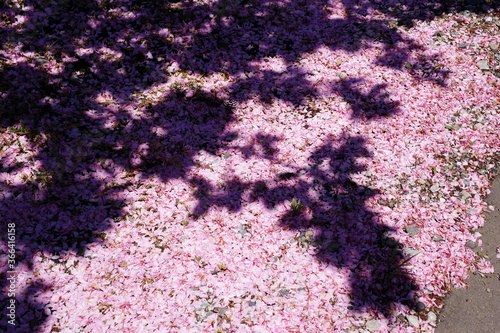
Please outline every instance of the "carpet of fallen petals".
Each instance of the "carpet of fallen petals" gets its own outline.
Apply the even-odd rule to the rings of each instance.
[[[16,268],[8,268],[8,256],[1,255],[2,304],[8,304],[9,270],[16,273],[17,332],[433,332],[444,296],[454,287],[464,287],[471,271],[490,272],[493,266],[470,249],[481,244],[482,213],[491,208],[484,202],[500,153],[500,15],[494,8],[484,13],[447,9],[432,1],[245,0],[153,1],[115,0],[74,1],[52,0],[8,0],[0,9],[0,211],[2,230],[16,224]],[[2,235],[0,248],[8,254],[8,240]],[[0,327],[11,327],[4,314]]]

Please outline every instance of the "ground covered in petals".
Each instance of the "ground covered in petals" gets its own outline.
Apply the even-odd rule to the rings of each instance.
[[[465,10],[460,1],[262,0],[137,1],[133,0],[9,0],[0,5],[0,211],[2,254],[15,248],[15,258],[1,255],[2,316],[0,327],[21,332],[433,332],[444,297],[452,287],[462,287],[471,271],[491,272],[493,266],[470,249],[481,244],[478,228],[484,224],[485,199],[500,153],[500,13],[498,7]],[[14,316],[6,306],[15,304]]]

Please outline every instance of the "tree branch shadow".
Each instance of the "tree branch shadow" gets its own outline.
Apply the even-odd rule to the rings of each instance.
[[[348,269],[351,273],[350,277],[351,311],[371,310],[390,318],[391,312],[397,304],[402,304],[415,310],[416,302],[413,295],[418,288],[411,275],[404,266],[406,260],[400,244],[390,237],[391,229],[379,223],[375,214],[364,203],[379,192],[373,189],[358,184],[351,179],[351,175],[366,170],[363,166],[356,163],[356,158],[372,156],[364,146],[364,139],[360,137],[343,137],[338,139],[331,138],[321,147],[312,154],[310,159],[313,166],[305,171],[312,179],[307,182],[300,182],[295,186],[281,186],[270,188],[262,183],[254,184],[252,196],[255,200],[262,200],[266,207],[271,208],[283,202],[292,201],[291,209],[282,217],[280,224],[283,228],[302,231],[312,230],[316,236],[308,242],[314,246],[317,260],[340,268]],[[292,199],[299,203],[294,205]]]
[[[0,13],[4,21],[0,27],[0,134],[19,133],[38,149],[33,158],[37,163],[36,174],[23,176],[25,161],[15,160],[22,150],[8,152],[1,156],[0,203],[1,226],[15,222],[17,231],[18,261],[30,267],[34,253],[45,252],[57,255],[65,251],[85,255],[86,244],[102,241],[98,235],[108,230],[111,220],[121,218],[126,203],[121,194],[139,177],[157,176],[162,180],[181,179],[194,184],[199,204],[191,214],[198,218],[217,205],[236,212],[242,208],[242,195],[249,189],[254,200],[261,200],[267,208],[294,198],[312,209],[314,217],[306,221],[294,210],[282,218],[282,227],[300,230],[310,228],[318,230],[318,260],[353,269],[351,280],[353,309],[373,308],[387,315],[390,304],[404,301],[415,287],[407,272],[398,273],[403,259],[399,246],[388,240],[385,229],[377,223],[375,215],[364,204],[377,191],[355,184],[349,176],[364,169],[355,163],[356,156],[370,157],[361,138],[346,138],[338,149],[332,141],[310,156],[315,164],[330,163],[326,171],[315,168],[307,169],[313,178],[324,185],[320,194],[325,204],[307,195],[312,185],[304,181],[295,187],[285,185],[269,188],[264,179],[250,184],[229,178],[225,189],[217,190],[205,179],[185,176],[196,164],[194,157],[201,151],[215,155],[229,146],[239,133],[227,131],[228,125],[235,120],[231,104],[216,91],[197,91],[191,94],[182,89],[167,90],[161,101],[142,105],[135,97],[160,84],[170,82],[172,76],[181,72],[205,77],[214,74],[238,77],[226,90],[234,101],[244,101],[255,97],[265,104],[281,99],[297,106],[318,93],[296,65],[302,56],[324,46],[353,53],[370,47],[370,43],[384,43],[384,52],[375,65],[406,71],[416,79],[428,81],[446,87],[447,70],[437,66],[439,59],[421,58],[409,68],[405,67],[411,53],[421,49],[420,45],[406,38],[386,21],[368,18],[367,13],[376,10],[393,17],[401,27],[409,27],[419,21],[430,20],[448,11],[452,1],[433,2],[427,7],[412,1],[403,1],[404,10],[395,4],[370,1],[340,1],[347,14],[346,18],[330,18],[327,0],[279,2],[239,0],[238,7],[222,1],[209,5],[186,1],[110,1],[26,0],[24,8],[11,1],[0,3]],[[354,119],[375,119],[398,113],[399,102],[391,100],[390,87],[382,82],[364,93],[357,86],[364,78],[354,78],[333,83],[332,87],[352,108]],[[35,332],[49,314],[40,312],[43,305],[26,299],[45,291],[47,287],[34,282],[23,294],[28,298],[15,298],[19,307],[26,307],[16,332]],[[263,133],[255,138],[255,144],[239,148],[245,156],[274,160],[277,153],[275,136]],[[256,63],[277,56],[287,69],[257,71]],[[142,108],[144,112],[140,118],[130,115],[130,107]],[[107,95],[120,109],[96,100]],[[0,282],[3,291],[8,285],[5,269]],[[10,299],[2,293],[0,302]],[[367,244],[374,250],[367,254]]]

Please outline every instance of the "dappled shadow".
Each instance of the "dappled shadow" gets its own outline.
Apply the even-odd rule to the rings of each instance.
[[[243,194],[249,186],[238,179],[237,178],[226,181],[222,190],[215,190],[208,181],[198,177],[191,179],[191,183],[196,189],[194,196],[198,200],[198,204],[194,209],[191,216],[196,219],[205,214],[210,208],[215,206],[227,208],[229,212],[235,212],[241,210],[243,199],[242,201]]]
[[[0,158],[2,175],[0,209],[2,228],[7,231],[7,223],[14,223],[16,234],[16,262],[31,267],[32,256],[41,252],[51,254],[50,261],[69,251],[84,257],[88,244],[104,240],[103,234],[114,220],[123,216],[123,207],[129,203],[125,195],[137,181],[154,175],[163,181],[169,179],[184,179],[188,171],[195,165],[194,156],[201,151],[214,155],[235,138],[224,130],[232,118],[232,108],[213,95],[199,91],[189,94],[181,89],[166,93],[161,102],[143,107],[141,117],[133,117],[130,113],[138,111],[123,103],[124,110],[118,110],[90,98],[77,99],[77,104],[71,104],[71,87],[67,93],[54,94],[45,86],[54,77],[27,67],[20,66],[0,73],[0,77],[9,79],[1,82],[12,82],[12,77],[31,78],[29,85],[33,99],[23,97],[24,91],[13,91],[3,100],[4,116],[1,120],[4,139],[9,139],[9,132],[19,134],[28,140],[19,143],[19,148],[7,151]],[[33,332],[47,315],[45,305],[32,301],[36,295],[28,299],[17,299],[16,332]],[[39,147],[35,156],[23,156],[32,144]],[[37,168],[31,172],[24,171],[32,158],[36,160]],[[29,291],[34,294],[42,294],[46,288]],[[2,279],[2,287],[8,286],[7,280]],[[2,328],[13,328],[3,321]],[[10,299],[3,295],[2,304]],[[273,154],[270,145],[267,153]],[[18,289],[19,294],[29,295]],[[1,273],[6,275],[6,266]]]
[[[300,58],[322,47],[354,53],[371,47],[371,43],[383,43],[383,51],[375,64],[407,72],[415,78],[446,86],[447,70],[437,68],[430,77],[426,69],[440,60],[422,57],[409,69],[405,64],[412,54],[423,47],[404,36],[388,21],[367,17],[368,13],[377,10],[394,18],[400,27],[407,27],[419,20],[430,20],[450,8],[434,2],[422,7],[417,1],[402,1],[403,5],[369,1],[338,1],[336,5],[345,7],[346,17],[331,17],[330,2],[297,0],[280,3],[265,0],[219,1],[209,5],[191,1],[113,1],[27,0],[19,7],[14,0],[0,3],[2,22],[0,26],[0,130],[8,141],[10,132],[20,134],[27,141],[18,143],[19,148],[1,151],[0,212],[2,229],[9,223],[16,223],[17,262],[30,266],[33,254],[44,252],[55,256],[66,251],[84,255],[87,244],[101,241],[100,234],[108,229],[112,220],[121,217],[127,201],[124,194],[137,180],[155,176],[162,180],[182,179],[194,186],[199,204],[191,214],[199,218],[215,205],[234,211],[241,209],[243,192],[251,190],[254,200],[262,200],[267,208],[294,197],[313,211],[314,219],[305,221],[295,210],[281,220],[284,227],[297,229],[318,228],[318,258],[340,267],[354,267],[351,282],[354,308],[360,309],[365,306],[387,313],[384,306],[405,298],[406,289],[415,287],[406,274],[395,274],[402,259],[398,246],[388,247],[383,228],[377,224],[374,214],[364,207],[364,202],[374,192],[353,182],[348,176],[363,169],[353,161],[358,155],[368,156],[361,138],[345,138],[343,146],[336,148],[328,144],[310,158],[318,164],[329,161],[328,173],[311,167],[307,172],[326,187],[322,191],[323,204],[307,195],[311,183],[301,182],[296,186],[267,187],[265,179],[251,184],[230,178],[223,190],[215,190],[207,179],[186,177],[198,153],[218,154],[239,135],[226,129],[234,119],[232,102],[255,98],[267,104],[279,99],[297,106],[319,94],[299,64]],[[390,87],[384,83],[376,84],[366,94],[356,86],[364,80],[361,76],[332,83],[332,91],[352,106],[352,118],[374,118],[397,114],[399,103],[391,99]],[[235,78],[225,89],[204,91],[193,81],[169,86],[160,92],[161,97],[148,99],[149,90],[168,83],[179,73],[191,74],[201,80],[212,74],[231,76]],[[255,137],[255,145],[236,147],[246,156],[275,160],[277,138],[266,132]],[[46,316],[34,311],[23,318],[18,331],[34,332]],[[259,61],[277,61],[277,65],[268,69],[257,67]],[[34,283],[27,296],[43,292],[45,287]],[[365,236],[374,251],[370,253],[359,243]],[[36,161],[37,171],[24,173],[31,160]],[[0,284],[4,291],[7,284],[4,268]],[[33,302],[25,308],[39,309],[42,305]],[[18,306],[23,307],[27,300],[17,298]],[[9,300],[4,293],[1,302]],[[37,152],[30,155],[23,150]]]
[[[273,209],[278,205],[291,202],[290,209],[280,218],[280,224],[283,228],[301,231],[298,242],[303,246],[313,246],[318,260],[339,268],[347,269],[351,272],[350,281],[351,310],[356,311],[372,310],[389,318],[395,305],[402,304],[417,311],[415,293],[419,289],[411,276],[404,266],[409,258],[404,257],[401,244],[391,237],[392,229],[379,223],[376,214],[366,207],[366,201],[381,192],[358,184],[352,180],[352,175],[366,171],[366,167],[356,162],[360,158],[370,158],[371,154],[365,147],[365,140],[361,137],[344,136],[339,138],[330,137],[320,148],[313,152],[309,159],[311,167],[279,174],[276,178],[283,183],[276,185],[270,185],[264,180],[251,183],[247,183],[234,179],[228,182],[228,188],[220,194],[206,180],[195,179],[193,184],[197,189],[196,195],[200,203],[194,212],[197,218],[211,207],[225,207],[232,212],[241,208],[241,200],[244,192],[249,191],[250,201],[260,201],[267,209]],[[294,180],[294,184],[290,186],[289,180]]]
[[[359,157],[372,157],[364,146],[364,139],[360,137],[345,137],[336,139],[331,138],[310,156],[311,167],[305,170],[311,178],[307,181],[300,181],[295,185],[285,185],[269,187],[262,181],[253,185],[252,200],[261,200],[270,209],[283,202],[292,202],[291,208],[281,219],[281,224],[284,228],[302,231],[300,242],[314,246],[319,260],[350,271],[351,308],[353,311],[372,310],[389,317],[394,305],[403,304],[414,309],[416,302],[412,293],[418,289],[410,274],[403,267],[405,260],[400,243],[390,238],[391,229],[377,222],[377,216],[366,207],[365,201],[376,195],[378,191],[358,184],[351,179],[351,175],[364,171],[365,167],[355,162]],[[290,173],[291,177],[298,177],[298,173]]]
[[[275,146],[279,138],[275,136],[267,134],[257,134],[253,141],[249,144],[242,147],[235,147],[242,153],[245,158],[249,158],[253,156],[265,159],[274,159],[278,151]]]
[[[25,290],[16,290],[21,296],[16,297],[14,305],[10,301],[14,298],[9,298],[3,297],[0,302],[0,306],[4,309],[3,318],[1,318],[1,327],[4,332],[35,332],[37,327],[47,319],[52,314],[51,307],[36,299],[42,293],[50,290],[50,286],[44,284],[39,282],[29,284]],[[0,275],[0,285],[10,287],[12,278],[14,284],[17,284],[18,275],[14,273],[10,274],[3,271]]]
[[[397,113],[399,102],[390,100],[389,95],[386,91],[387,84],[379,84],[373,87],[368,94],[364,94],[355,87],[358,84],[363,81],[360,79],[349,79],[340,81],[335,88],[343,98],[343,99],[351,105],[352,113],[352,118],[365,118],[370,119],[374,117],[380,117],[389,116]]]

